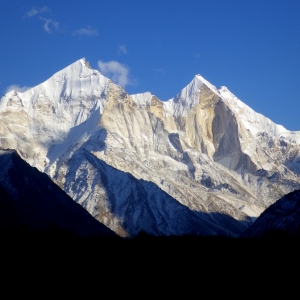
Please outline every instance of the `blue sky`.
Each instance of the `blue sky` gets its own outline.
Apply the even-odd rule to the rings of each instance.
[[[176,0],[163,0],[159,1],[137,0],[73,1],[1,0],[0,5],[1,12],[0,25],[1,46],[0,51],[1,62],[0,83],[0,91],[2,95],[12,85],[22,88],[32,87],[44,81],[56,72],[83,57],[89,61],[92,67],[112,76],[117,83],[122,84],[129,94],[150,91],[163,101],[171,98],[191,81],[196,74],[200,74],[218,88],[224,85],[241,100],[255,110],[291,130],[300,130],[300,99],[299,95],[300,63],[300,0],[222,0]]]

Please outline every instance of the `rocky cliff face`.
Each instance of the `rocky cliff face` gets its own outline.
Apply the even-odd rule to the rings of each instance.
[[[164,103],[150,93],[131,95],[96,71],[87,67],[83,58],[53,76],[42,84],[23,93],[12,91],[1,98],[0,111],[0,146],[15,149],[28,162],[47,174],[77,202],[87,209],[95,218],[121,235],[131,235],[143,230],[152,234],[182,234],[194,232],[192,224],[182,229],[177,204],[189,210],[189,218],[205,221],[210,230],[198,234],[223,234],[237,235],[242,231],[272,203],[286,194],[300,187],[300,154],[300,132],[290,132],[261,115],[256,113],[238,99],[224,87],[218,90],[198,74],[177,96]],[[148,183],[156,184],[155,193],[148,187]],[[151,216],[147,213],[137,213],[133,216],[135,211],[151,211]],[[133,221],[143,218],[143,224]],[[126,180],[129,172],[133,177]],[[112,196],[117,190],[118,197]],[[135,193],[135,189],[144,191]]]

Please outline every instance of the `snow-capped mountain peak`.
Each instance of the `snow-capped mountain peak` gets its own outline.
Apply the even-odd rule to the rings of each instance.
[[[109,79],[103,76],[99,71],[89,68],[86,64],[86,60],[83,58],[79,60],[60,71],[56,73],[46,81],[22,93],[14,91],[12,91],[6,95],[2,101],[2,106],[3,108],[12,95],[18,95],[21,101],[23,108],[28,111],[39,101],[46,99],[47,101],[56,100],[62,101],[63,100],[67,101],[74,99],[94,96],[99,97],[106,87],[107,87]]]
[[[268,118],[259,113],[256,112],[240,100],[223,85],[219,90],[219,92],[221,97],[239,117],[246,128],[254,135],[258,134],[260,132],[265,132],[272,136],[280,137],[284,138],[288,140],[297,140],[297,142],[300,142],[300,132],[292,132],[288,130],[281,125],[279,125],[273,122]]]
[[[192,108],[199,104],[199,95],[202,84],[203,85],[207,86],[210,90],[218,95],[219,94],[215,86],[211,84],[200,75],[198,73],[188,85],[184,88],[173,98],[165,102],[165,106],[170,114],[177,116],[186,116]]]

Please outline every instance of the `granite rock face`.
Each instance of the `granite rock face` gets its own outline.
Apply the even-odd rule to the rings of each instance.
[[[254,111],[238,99],[225,87],[217,89],[198,74],[176,97],[164,102],[150,93],[130,95],[121,87],[116,85],[97,71],[86,66],[85,60],[81,59],[59,72],[43,83],[23,93],[12,91],[0,99],[0,147],[15,149],[24,160],[50,176],[54,182],[98,220],[122,236],[133,235],[142,230],[152,234],[179,235],[194,232],[190,221],[183,231],[177,204],[189,210],[188,218],[204,220],[211,230],[198,234],[219,234],[236,236],[245,229],[269,206],[284,195],[300,187],[300,132],[291,132]],[[152,211],[151,215],[140,212]]]

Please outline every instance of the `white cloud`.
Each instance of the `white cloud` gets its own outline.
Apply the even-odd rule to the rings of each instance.
[[[123,54],[121,53],[126,54],[127,54],[127,50],[125,45],[120,45],[119,47],[118,54]]]
[[[72,35],[83,35],[92,36],[96,36],[98,35],[98,31],[97,29],[93,29],[89,26],[86,28],[82,28],[78,30],[74,31]]]
[[[37,9],[33,7],[25,14],[29,17],[30,17],[34,16],[38,14],[47,13],[45,12],[50,12],[50,9],[46,6],[43,7],[39,9]]]
[[[157,73],[164,74],[165,72],[166,71],[162,68],[157,68],[159,69],[153,69],[153,71]]]
[[[24,86],[22,87],[16,84],[13,84],[6,88],[5,93],[7,93],[13,90],[18,91],[16,92],[20,92],[22,93],[30,89],[32,87]]]
[[[48,33],[52,33],[50,26],[50,25],[54,27],[56,29],[58,29],[59,23],[59,22],[53,20],[40,17],[41,20],[45,22],[43,26],[44,30]]]
[[[51,33],[52,32],[51,27],[58,29],[59,23],[59,22],[39,16],[39,19],[43,21],[44,23],[43,27],[44,29],[47,33]],[[34,7],[33,7],[25,14],[29,17],[34,17],[32,16],[42,15],[40,14],[51,12],[51,10],[46,6],[43,7],[38,9]]]
[[[98,64],[101,73],[105,76],[109,77],[115,83],[124,87],[129,84],[133,84],[132,83],[129,78],[129,69],[124,65],[116,61],[103,62],[99,59]]]
[[[29,17],[31,17],[39,13],[39,11],[37,9],[33,8],[25,14]]]

